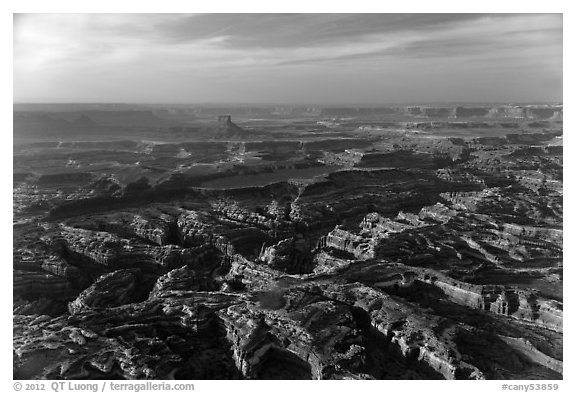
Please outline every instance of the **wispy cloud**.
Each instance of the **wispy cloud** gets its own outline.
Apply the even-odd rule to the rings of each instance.
[[[523,14],[221,14],[44,14],[16,16],[14,28],[15,98],[52,95],[74,99],[110,96],[110,100],[140,100],[147,87],[150,92],[150,101],[173,100],[230,100],[230,95],[252,101],[264,101],[274,98],[266,94],[274,86],[282,86],[287,102],[307,98],[306,90],[311,80],[328,87],[345,84],[341,78],[357,79],[360,73],[377,81],[392,77],[404,81],[416,100],[423,96],[433,97],[433,86],[419,86],[414,82],[414,71],[428,75],[434,72],[436,80],[465,79],[466,74],[483,75],[482,83],[492,83],[501,96],[517,99],[528,93],[525,87],[518,89],[518,78],[527,76],[542,83],[529,94],[549,97],[561,95],[562,71],[562,15]],[[461,88],[479,92],[484,90],[467,83]],[[326,91],[326,99],[333,99],[333,92]],[[368,100],[372,91],[357,99]],[[83,89],[71,85],[71,81],[82,84]],[[278,78],[291,82],[287,85],[279,82]],[[274,91],[275,99],[283,96]]]

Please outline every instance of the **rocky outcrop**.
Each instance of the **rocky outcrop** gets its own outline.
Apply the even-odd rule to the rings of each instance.
[[[84,288],[89,282],[87,275],[79,268],[72,265],[62,258],[54,255],[42,262],[42,269],[57,276],[66,278],[75,288]]]
[[[435,273],[423,271],[417,271],[419,280],[439,288],[452,302],[472,308],[480,309],[494,313],[529,321],[555,331],[562,332],[562,305],[557,302],[539,297],[537,293],[532,291],[526,291],[498,286],[475,285],[466,283]]]
[[[135,269],[125,269],[121,270],[117,270],[111,273],[103,275],[93,284],[79,295],[68,307],[70,314],[74,315],[82,311],[112,308],[137,301],[145,297],[150,288],[150,280],[146,280],[141,272]]]
[[[172,227],[174,227],[175,217],[158,210],[149,209],[145,215],[129,212],[121,212],[112,214],[98,215],[92,216],[78,220],[69,220],[69,225],[95,231],[102,231],[114,233],[124,237],[137,237],[156,244],[162,246],[166,245],[173,241]]]
[[[158,279],[149,295],[152,297],[157,296],[164,296],[175,291],[214,291],[219,289],[218,283],[208,276],[202,274],[201,269],[195,270],[187,266],[186,266],[172,270]]]
[[[350,264],[354,263],[354,259],[346,259],[334,256],[324,250],[323,250],[314,255],[314,273],[319,274],[334,273],[341,269],[347,268]]]
[[[311,246],[302,234],[297,234],[294,238],[283,240],[274,245],[267,247],[263,246],[258,259],[272,268],[289,273],[295,273],[300,274],[310,272],[313,268],[313,262],[311,252]]]
[[[327,236],[321,238],[318,244],[319,248],[332,248],[349,253],[357,259],[361,260],[374,258],[375,254],[374,245],[376,244],[371,239],[363,238],[362,237],[341,229],[337,227],[326,235]]]
[[[108,232],[93,231],[61,226],[58,235],[51,237],[48,241],[55,246],[61,247],[63,252],[85,259],[89,263],[98,264],[109,269],[116,269],[137,267],[148,271],[160,271],[188,264],[195,264],[199,263],[210,255],[209,247],[185,248],[176,245],[158,246],[152,246],[133,240],[121,238]]]

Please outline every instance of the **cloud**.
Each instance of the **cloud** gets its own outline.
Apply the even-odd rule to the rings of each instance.
[[[305,91],[312,81],[322,81],[321,86],[343,85],[341,79],[358,80],[359,74],[375,80],[383,80],[391,75],[404,81],[416,100],[428,87],[414,83],[414,73],[431,74],[437,80],[447,80],[457,74],[465,80],[466,72],[484,76],[482,83],[491,84],[503,96],[508,94],[504,81],[518,91],[517,95],[526,94],[525,89],[518,89],[520,76],[542,82],[562,80],[562,16],[557,14],[207,14],[32,14],[16,16],[14,24],[14,58],[15,98],[52,95],[63,96],[73,91],[73,98],[88,97],[95,91],[104,96],[140,99],[148,86],[152,98],[158,91],[177,100],[197,99],[209,87],[207,81],[219,87],[219,80],[227,80],[226,89],[249,90],[248,95],[260,91],[261,97],[250,97],[251,101],[266,101],[269,90],[256,85],[266,83],[276,84],[279,77],[293,84],[283,87],[292,101],[306,96]],[[196,86],[193,97],[185,87],[189,85]],[[83,85],[83,90],[72,86],[72,82]],[[158,81],[173,90],[162,88]],[[326,93],[327,100],[335,93]]]
[[[168,42],[186,42],[200,38],[213,36],[223,29],[232,38],[226,43],[231,47],[246,49],[251,48],[290,48],[315,45],[337,41],[342,42],[350,42],[359,37],[387,32],[406,31],[425,31],[444,24],[481,18],[481,14],[209,14],[200,18],[193,16],[161,24],[159,27]]]

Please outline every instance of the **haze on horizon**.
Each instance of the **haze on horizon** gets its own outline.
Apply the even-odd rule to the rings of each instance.
[[[562,46],[563,22],[561,14],[115,14],[16,14],[14,18],[14,102],[43,102],[218,103],[269,102],[319,104],[428,102],[562,102]]]

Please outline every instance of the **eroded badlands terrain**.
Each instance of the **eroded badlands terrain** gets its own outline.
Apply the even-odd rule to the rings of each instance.
[[[21,108],[15,111],[14,149],[13,372],[16,379],[559,379],[563,372],[562,225],[562,106],[500,106],[358,108],[101,108]]]

